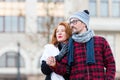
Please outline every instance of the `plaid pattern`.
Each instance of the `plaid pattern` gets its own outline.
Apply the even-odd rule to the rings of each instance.
[[[70,80],[114,80],[115,78],[115,73],[116,71],[114,58],[112,52],[108,43],[103,37],[95,36],[94,38],[94,42],[95,58],[96,62],[95,64],[87,65],[86,62],[86,44],[84,43],[80,43],[74,42],[74,62],[71,69]],[[59,74],[64,75],[65,75],[66,71],[67,57],[64,57],[60,63],[58,61],[57,64],[56,68],[54,68],[54,71]]]

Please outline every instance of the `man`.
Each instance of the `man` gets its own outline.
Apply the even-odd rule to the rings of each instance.
[[[84,10],[83,12],[79,11],[70,16],[69,21],[69,23],[72,29],[73,35],[72,33],[72,38],[69,42],[69,50],[68,57],[69,58],[65,57],[60,61],[62,62],[55,61],[55,58],[53,57],[48,58],[48,61],[53,61],[53,63],[48,63],[49,67],[50,65],[52,70],[53,69],[56,73],[63,75],[65,75],[68,70],[67,71],[66,65],[70,66],[70,72],[69,79],[72,80],[115,80],[115,71],[116,73],[115,61],[110,47],[108,43],[105,38],[99,36],[95,36],[93,31],[89,26],[89,14],[88,10]]]

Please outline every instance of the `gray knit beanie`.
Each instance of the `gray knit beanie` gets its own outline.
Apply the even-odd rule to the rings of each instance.
[[[89,11],[88,10],[84,10],[84,11],[81,12],[81,11],[76,12],[72,15],[70,16],[69,21],[73,18],[77,18],[82,21],[82,22],[86,24],[88,30],[89,24],[89,18],[90,20]]]

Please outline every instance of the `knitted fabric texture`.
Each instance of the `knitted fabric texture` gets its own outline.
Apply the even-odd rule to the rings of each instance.
[[[70,16],[69,21],[73,18],[77,18],[82,21],[82,22],[86,24],[86,25],[89,30],[89,21],[90,17],[88,12],[88,15],[85,11],[84,9],[84,11],[80,11],[76,12],[72,15]]]

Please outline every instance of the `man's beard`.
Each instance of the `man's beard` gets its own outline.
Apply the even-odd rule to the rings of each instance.
[[[79,33],[76,28],[73,28],[72,34],[78,34]]]

